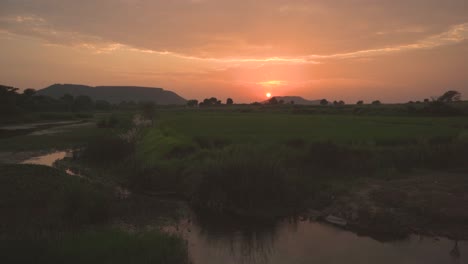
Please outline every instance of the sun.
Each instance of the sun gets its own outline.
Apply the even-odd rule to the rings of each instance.
[[[266,97],[269,98],[273,95],[269,92],[267,94],[266,92]]]

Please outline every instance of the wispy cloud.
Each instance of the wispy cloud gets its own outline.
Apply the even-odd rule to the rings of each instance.
[[[43,39],[49,44],[58,45],[65,45],[83,49],[87,49],[97,54],[104,54],[121,51],[155,54],[163,56],[170,56],[176,58],[185,60],[209,62],[221,64],[243,64],[248,65],[277,64],[318,64],[325,63],[329,60],[352,59],[359,59],[386,55],[401,52],[424,49],[431,49],[443,46],[456,44],[468,39],[468,23],[464,23],[452,26],[447,31],[427,37],[413,43],[376,48],[370,49],[358,50],[352,52],[329,54],[315,54],[292,56],[265,56],[261,57],[251,56],[219,56],[215,57],[191,55],[169,50],[157,50],[142,48],[128,44],[107,40],[101,37],[82,33],[74,31],[69,31],[57,29],[44,18],[33,15],[25,15],[21,16],[8,16],[0,18],[0,32],[5,32],[10,35],[14,34],[23,35]],[[408,29],[401,29],[407,32],[420,32],[424,29],[418,28],[412,28]]]

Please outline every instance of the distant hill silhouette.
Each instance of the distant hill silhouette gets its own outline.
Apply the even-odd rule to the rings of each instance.
[[[158,104],[165,105],[173,104],[178,105],[185,104],[186,100],[172,91],[167,91],[160,88],[129,86],[101,86],[93,87],[84,85],[68,84],[55,84],[37,91],[37,94],[51,96],[49,97],[59,98],[66,94],[69,94],[74,96],[85,95],[90,97],[95,100],[105,100],[111,103],[119,103],[123,101],[131,101],[138,102],[147,101],[152,101]]]
[[[308,100],[303,98],[299,96],[274,96],[278,101],[283,100],[285,104],[288,104],[292,102],[293,100],[294,104],[301,105],[318,105],[320,104],[320,100]],[[268,102],[268,100],[264,102]]]

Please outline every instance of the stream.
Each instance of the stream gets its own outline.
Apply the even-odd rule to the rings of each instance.
[[[371,263],[388,264],[411,264],[468,263],[468,241],[455,241],[444,238],[430,237],[412,235],[408,239],[390,242],[381,242],[370,237],[360,236],[350,231],[344,230],[331,225],[313,221],[285,220],[277,222],[251,222],[239,221],[225,217],[221,219],[203,216],[190,213],[194,216],[182,220],[176,224],[164,227],[164,231],[181,235],[187,242],[190,257],[194,264],[304,264],[309,263],[332,264],[344,263],[351,264]],[[68,151],[59,151],[32,158],[22,162],[26,164],[36,164],[52,166],[54,162],[70,155]]]

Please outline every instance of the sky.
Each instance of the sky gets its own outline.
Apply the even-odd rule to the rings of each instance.
[[[468,99],[468,0],[224,0],[0,0],[0,84],[23,88],[43,88],[55,83],[68,83],[92,85],[126,85],[158,87],[173,91],[187,99],[201,99],[213,96],[223,99],[230,97],[236,102],[249,102],[265,100],[267,92],[277,96],[300,96],[309,99],[343,100],[347,102],[379,100],[390,103],[421,100],[439,95],[448,90],[458,90]]]

